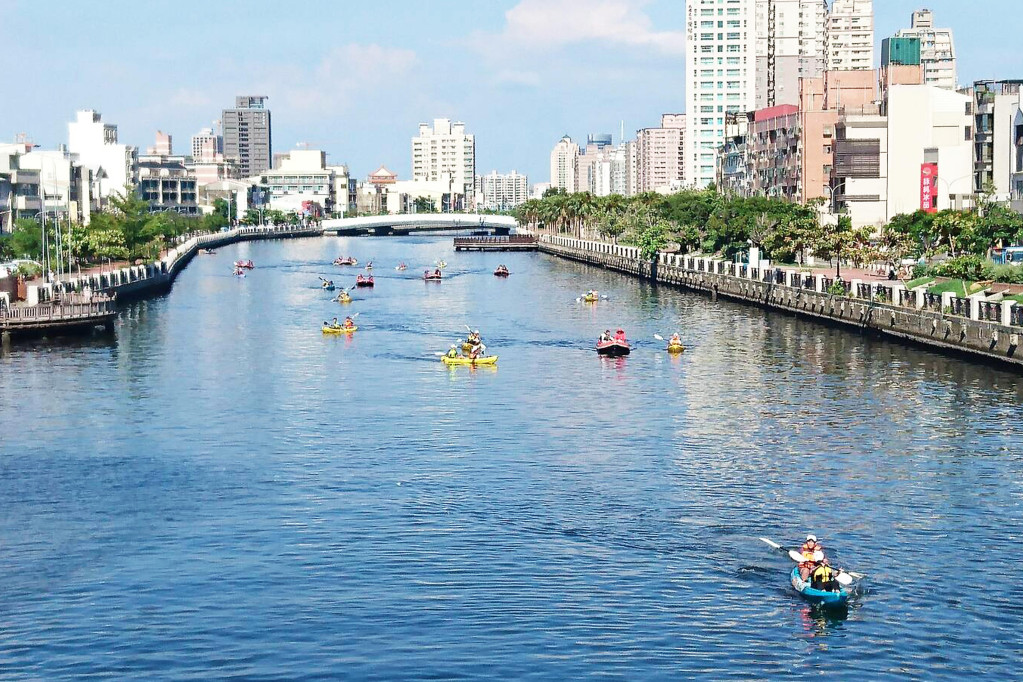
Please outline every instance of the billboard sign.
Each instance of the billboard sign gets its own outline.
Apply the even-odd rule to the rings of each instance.
[[[926,212],[931,213],[937,212],[937,204],[938,192],[937,188],[938,178],[938,164],[934,163],[925,163],[921,165],[920,182],[920,208]]]

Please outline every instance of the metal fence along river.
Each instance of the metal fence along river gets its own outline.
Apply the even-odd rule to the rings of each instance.
[[[168,294],[123,309],[113,335],[63,344],[28,342],[0,353],[0,679],[588,679],[657,680],[1013,678],[1023,657],[1015,560],[1023,549],[1023,450],[1018,439],[1023,377],[801,319],[691,293],[539,253],[455,253],[449,238],[332,238],[227,245],[190,263]],[[816,612],[791,591],[788,559],[757,540],[762,535],[792,546],[815,531],[837,564],[866,575],[844,615]],[[468,328],[480,329],[497,368],[444,367],[437,355],[462,339]],[[348,288],[361,268],[328,265],[345,254],[374,264],[375,288],[354,290],[351,304],[334,303],[319,277]],[[592,348],[600,332],[620,325],[634,344],[628,358],[600,359]],[[323,336],[322,321],[357,314],[357,333]],[[670,357],[659,339],[678,330],[687,350]],[[423,283],[421,272],[447,261],[442,282]],[[232,276],[232,262],[253,259],[246,278]],[[576,300],[588,290],[600,291],[596,304]],[[509,278],[492,276],[498,262],[508,265]]]

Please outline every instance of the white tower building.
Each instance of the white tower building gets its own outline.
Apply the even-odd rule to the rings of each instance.
[[[755,0],[689,0],[687,7],[686,81],[687,123],[685,169],[688,183],[703,188],[714,181],[716,150],[723,143],[726,113],[754,110],[756,103],[756,31]]]
[[[953,33],[951,29],[934,27],[933,14],[928,8],[913,12],[910,29],[903,29],[897,32],[896,37],[915,37],[920,39],[921,51],[921,63],[924,73],[924,84],[931,85],[952,90],[957,90],[957,69]]]
[[[560,188],[570,193],[575,191],[576,185],[576,161],[579,155],[579,146],[566,134],[554,147],[550,156],[551,179],[549,185],[553,188]]]
[[[475,135],[465,133],[465,124],[461,122],[453,122],[448,119],[435,119],[432,127],[424,122],[419,125],[419,136],[412,138],[412,181],[436,182],[450,177],[452,186],[466,196],[471,196],[474,190],[475,178]]]
[[[826,26],[826,67],[828,71],[870,70],[874,68],[874,21],[872,0],[834,0],[827,17]]]

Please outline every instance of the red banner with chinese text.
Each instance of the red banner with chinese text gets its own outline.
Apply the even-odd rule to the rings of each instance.
[[[928,213],[933,213],[937,212],[937,207],[938,187],[937,189],[938,164],[934,163],[925,163],[921,165],[920,186],[920,208]]]

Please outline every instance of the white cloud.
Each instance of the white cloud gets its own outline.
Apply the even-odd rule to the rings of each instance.
[[[262,87],[289,110],[297,112],[317,112],[345,110],[356,104],[389,88],[397,87],[413,68],[417,61],[415,52],[405,49],[384,47],[377,45],[349,44],[331,49],[315,67],[307,70],[292,68],[273,72]]]
[[[537,49],[555,49],[565,45],[588,42],[599,42],[645,48],[672,55],[684,54],[684,31],[657,31],[644,9],[650,0],[521,0],[517,5],[505,13],[506,25],[498,36],[477,36],[475,42],[480,47],[493,46],[495,41]]]

